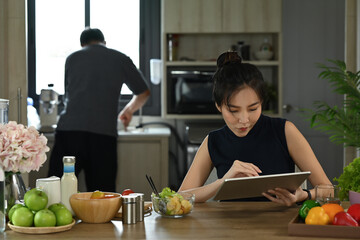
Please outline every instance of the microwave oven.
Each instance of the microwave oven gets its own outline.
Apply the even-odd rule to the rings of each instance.
[[[186,67],[175,66],[167,68],[167,87],[166,91],[167,105],[167,114],[213,114],[218,113],[212,96],[213,86],[212,78],[216,70],[216,66],[192,66]]]

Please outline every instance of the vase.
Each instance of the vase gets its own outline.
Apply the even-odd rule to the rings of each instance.
[[[5,175],[5,207],[6,213],[7,215],[9,211],[13,205],[20,203],[24,203],[24,196],[26,192],[26,187],[20,173],[6,172]]]
[[[349,200],[351,205],[354,204],[360,204],[360,194],[359,192],[355,192],[350,190],[349,193]]]

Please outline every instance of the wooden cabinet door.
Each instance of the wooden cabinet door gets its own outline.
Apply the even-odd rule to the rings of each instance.
[[[281,0],[223,0],[223,12],[222,17],[223,27],[222,25],[223,32],[281,32]]]
[[[125,189],[129,188],[136,192],[143,193],[145,194],[145,200],[150,201],[152,190],[146,178],[146,174],[151,176],[158,190],[159,191],[168,186],[168,152],[167,137],[145,137],[147,138],[122,137],[118,142],[118,165],[116,185],[116,191],[120,193]]]
[[[162,5],[164,19],[163,22],[163,31],[170,33],[204,33],[221,32],[222,22],[222,0],[163,0]]]

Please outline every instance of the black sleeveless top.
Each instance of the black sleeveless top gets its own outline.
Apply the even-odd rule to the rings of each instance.
[[[262,172],[260,175],[276,174],[294,172],[295,170],[295,165],[289,154],[285,136],[285,119],[277,118],[272,118],[267,116],[261,115],[258,121],[246,136],[242,137],[237,136],[226,126],[220,129],[210,132],[208,138],[208,149],[213,164],[216,169],[218,178],[222,178],[231,167],[235,160],[252,163],[258,167],[259,167]],[[264,196],[263,200],[267,200]]]

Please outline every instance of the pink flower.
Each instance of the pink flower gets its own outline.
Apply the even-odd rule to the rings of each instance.
[[[33,126],[26,128],[23,124],[18,124],[14,121],[10,121],[9,123],[5,124],[0,124],[0,165],[4,171],[11,172],[22,172],[20,173],[29,172],[34,170],[38,171],[47,159],[46,154],[49,150],[49,147],[47,147],[47,138],[43,134],[39,134],[39,133]]]

